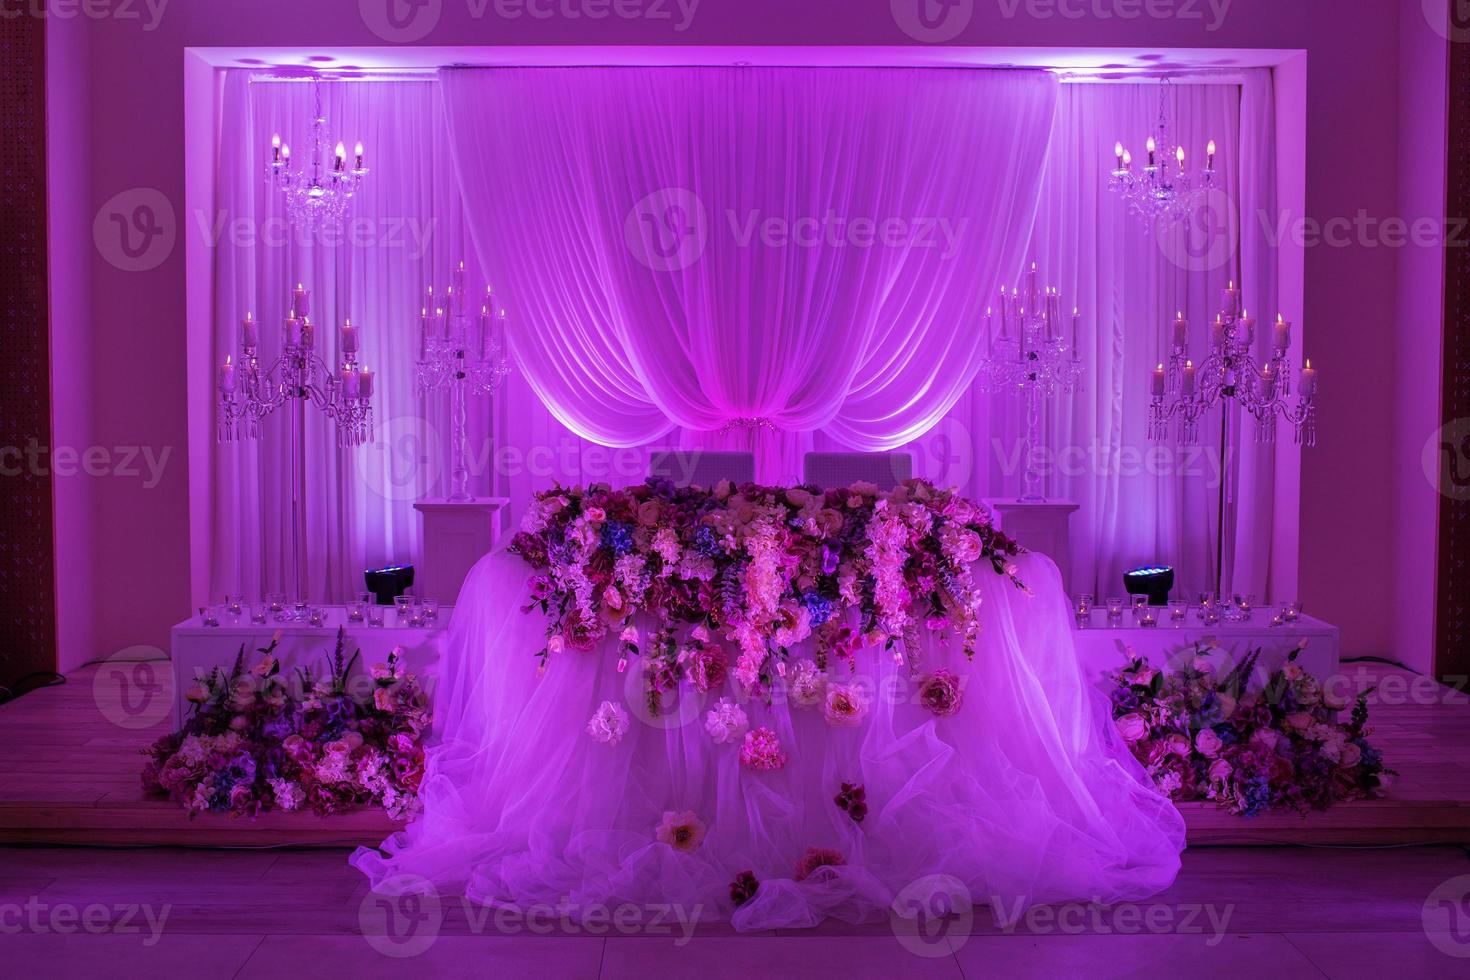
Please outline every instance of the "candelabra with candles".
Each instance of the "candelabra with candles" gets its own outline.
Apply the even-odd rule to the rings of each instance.
[[[1025,277],[1025,297],[1018,288],[1008,292],[1001,286],[998,335],[995,326],[995,310],[987,309],[985,317],[986,353],[978,379],[984,391],[1018,391],[1025,400],[1026,424],[1022,500],[1029,502],[1045,501],[1039,456],[1041,444],[1041,402],[1061,392],[1076,392],[1082,373],[1078,335],[1080,312],[1074,307],[1070,323],[1070,344],[1064,336],[1059,289],[1048,287],[1039,293],[1037,268],[1034,262]]]
[[[468,489],[469,473],[466,409],[468,393],[491,394],[499,389],[510,372],[505,345],[506,311],[498,309],[493,291],[487,285],[485,301],[471,330],[471,318],[465,311],[465,266],[461,260],[454,271],[453,282],[443,298],[449,309],[440,304],[431,285],[428,290],[427,303],[420,312],[420,351],[416,367],[417,387],[422,394],[447,389],[450,397],[451,439],[451,491],[447,500],[460,503],[475,499]]]
[[[241,327],[241,358],[238,365],[230,354],[220,369],[217,433],[220,442],[258,439],[264,419],[279,409],[288,408],[292,474],[292,502],[291,513],[293,598],[303,599],[300,565],[302,519],[301,510],[305,494],[302,452],[306,406],[309,402],[334,422],[337,445],[351,448],[367,442],[372,425],[374,373],[359,364],[359,328],[346,319],[340,330],[340,369],[333,370],[315,351],[315,327],[309,316],[309,291],[298,284],[294,291],[281,354],[266,368],[261,366],[258,322],[247,313]]]
[[[1196,175],[1191,175],[1186,168],[1186,150],[1175,143],[1169,127],[1167,108],[1168,78],[1163,78],[1160,85],[1158,119],[1154,131],[1146,140],[1147,163],[1139,173],[1134,170],[1132,153],[1120,141],[1115,144],[1116,165],[1109,178],[1109,189],[1123,196],[1131,213],[1141,219],[1146,230],[1181,219],[1191,211],[1200,194],[1214,187],[1217,174],[1215,169],[1216,143],[1211,139],[1206,148],[1207,166]]]
[[[1222,310],[1211,327],[1210,351],[1199,366],[1189,357],[1187,341],[1188,323],[1180,314],[1174,322],[1167,365],[1161,362],[1152,373],[1149,436],[1156,440],[1166,437],[1170,419],[1176,420],[1179,439],[1189,443],[1198,439],[1198,419],[1215,406],[1234,401],[1254,419],[1257,441],[1272,443],[1276,438],[1278,417],[1293,427],[1297,444],[1315,445],[1316,427],[1315,397],[1317,381],[1316,371],[1307,358],[1300,373],[1295,404],[1289,403],[1291,367],[1289,356],[1292,324],[1279,315],[1272,327],[1271,356],[1262,364],[1255,353],[1256,320],[1241,308],[1240,291],[1232,282],[1223,292]]]
[[[291,147],[276,133],[272,138],[271,160],[266,169],[267,182],[283,194],[288,217],[295,226],[309,232],[317,228],[334,226],[344,217],[352,197],[359,189],[368,171],[364,164],[364,147],[360,141],[355,146],[353,167],[348,170],[346,145],[340,141],[336,144],[329,166],[326,162],[328,141],[327,120],[323,110],[319,80],[313,80],[315,107],[310,158],[306,167],[291,167]]]
[[[1209,352],[1198,366],[1188,355],[1188,321],[1179,313],[1174,321],[1167,364],[1160,362],[1152,372],[1148,432],[1154,441],[1167,438],[1170,420],[1176,421],[1178,438],[1185,443],[1197,441],[1200,418],[1217,405],[1221,410],[1220,445],[1222,471],[1218,490],[1219,530],[1216,540],[1215,589],[1223,588],[1224,542],[1233,533],[1235,498],[1232,443],[1233,407],[1238,406],[1254,419],[1257,442],[1275,443],[1279,418],[1292,425],[1297,445],[1315,446],[1317,373],[1307,358],[1298,377],[1296,402],[1289,402],[1291,372],[1290,353],[1292,324],[1279,314],[1272,327],[1271,356],[1262,364],[1256,354],[1256,321],[1242,308],[1240,291],[1232,281],[1222,292],[1222,308],[1211,327]]]

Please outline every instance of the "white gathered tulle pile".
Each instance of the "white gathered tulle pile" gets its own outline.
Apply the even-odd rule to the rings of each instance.
[[[983,634],[972,662],[937,638],[925,640],[921,670],[947,666],[965,679],[963,708],[941,719],[914,702],[908,669],[877,647],[858,653],[857,669],[875,693],[868,716],[857,728],[832,727],[817,708],[797,707],[780,698],[742,703],[751,725],[774,728],[790,758],[784,769],[760,772],[740,765],[740,744],[717,744],[704,728],[705,714],[726,688],[701,696],[685,684],[679,704],[651,723],[641,704],[639,669],[618,673],[615,635],[593,652],[563,651],[537,676],[535,653],[544,646],[544,617],[521,612],[531,572],[519,557],[497,549],[470,573],[453,616],[435,697],[435,744],[430,748],[420,817],[377,849],[359,849],[351,860],[381,892],[402,891],[406,880],[427,879],[438,892],[493,905],[613,908],[622,904],[699,909],[700,918],[727,918],[740,930],[807,927],[827,916],[860,922],[935,880],[963,882],[974,900],[1006,920],[1033,904],[1068,901],[1138,901],[1169,887],[1178,870],[1185,826],[1171,802],[1157,790],[1117,736],[1101,693],[1089,686],[1074,656],[1066,601],[1055,566],[1043,556],[1025,555],[1018,563],[1030,597],[983,566],[974,575],[984,595]],[[692,811],[708,826],[698,851],[676,851],[653,836],[665,811]],[[603,745],[587,734],[586,723],[604,699],[623,703],[633,720],[619,745]],[[796,881],[796,864],[809,846],[837,850],[847,862]],[[863,784],[870,812],[859,825],[833,802],[843,782]],[[731,880],[749,870],[761,883],[753,900],[737,908],[728,895]]]

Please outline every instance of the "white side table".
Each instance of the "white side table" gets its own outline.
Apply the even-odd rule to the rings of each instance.
[[[462,502],[434,499],[419,500],[413,507],[422,515],[423,539],[423,557],[416,572],[414,592],[450,606],[456,602],[462,584],[470,568],[482,557],[490,551],[499,529],[499,512],[509,504],[508,498],[482,497]]]
[[[1080,508],[1078,504],[1068,501],[1051,500],[1039,502],[1025,501],[1014,498],[992,498],[981,501],[994,512],[998,528],[1029,550],[1044,554],[1051,558],[1059,568],[1064,587],[1070,594],[1070,580],[1072,565],[1069,525],[1071,514]]]

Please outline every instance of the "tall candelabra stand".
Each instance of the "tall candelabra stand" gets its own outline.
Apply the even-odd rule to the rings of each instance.
[[[241,356],[238,365],[230,354],[220,369],[217,432],[220,443],[259,439],[262,421],[278,409],[288,408],[292,475],[291,526],[293,599],[305,599],[301,575],[302,509],[305,497],[303,447],[306,405],[310,403],[334,422],[338,446],[355,447],[367,442],[372,425],[373,372],[358,364],[359,328],[346,319],[340,330],[340,369],[332,369],[315,350],[315,327],[309,316],[309,291],[298,285],[294,291],[290,315],[285,322],[285,339],[281,354],[266,368],[261,367],[258,323],[247,313],[241,328]]]
[[[1220,518],[1216,560],[1216,589],[1222,585],[1224,541],[1233,525],[1234,495],[1231,446],[1234,409],[1238,407],[1253,418],[1257,442],[1275,443],[1279,419],[1291,424],[1297,445],[1315,446],[1317,373],[1307,358],[1299,374],[1295,403],[1290,401],[1291,362],[1289,357],[1292,324],[1279,315],[1272,327],[1271,356],[1263,364],[1256,355],[1256,320],[1241,308],[1241,293],[1233,282],[1222,291],[1222,308],[1211,327],[1209,352],[1198,366],[1188,355],[1188,321],[1180,314],[1175,318],[1167,364],[1159,363],[1152,373],[1148,431],[1151,439],[1164,440],[1173,419],[1180,442],[1197,442],[1200,417],[1217,406],[1221,408],[1220,448],[1223,480],[1219,489]]]
[[[1043,481],[1037,453],[1042,444],[1041,423],[1042,401],[1060,393],[1077,391],[1082,371],[1077,339],[1080,314],[1074,307],[1070,324],[1070,344],[1064,337],[1059,290],[1048,286],[1043,294],[1038,291],[1037,271],[1034,262],[1025,277],[1025,297],[1018,288],[1008,292],[1001,286],[998,334],[995,328],[995,310],[987,310],[985,319],[986,355],[978,378],[984,391],[1016,391],[1024,397],[1026,418],[1022,501],[1044,502]]]
[[[421,394],[448,389],[450,404],[451,432],[451,491],[447,499],[458,503],[475,499],[468,489],[469,469],[466,410],[467,394],[489,394],[499,390],[510,371],[505,348],[506,311],[497,308],[494,293],[488,286],[485,300],[471,330],[471,317],[465,312],[465,266],[461,261],[454,271],[453,282],[444,295],[442,306],[431,285],[427,303],[420,312],[420,352],[416,367],[417,386]]]

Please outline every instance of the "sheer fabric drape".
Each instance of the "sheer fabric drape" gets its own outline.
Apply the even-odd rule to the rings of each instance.
[[[973,326],[976,307],[1019,262],[1031,226],[1057,82],[1044,73],[883,69],[727,68],[448,69],[440,74],[458,173],[477,248],[513,304],[515,357],[535,393],[571,431],[609,446],[643,445],[679,428],[721,446],[745,445],[758,451],[758,473],[770,479],[791,469],[802,434],[826,427],[850,446],[891,449],[929,430],[967,389],[977,367],[981,341]]]

